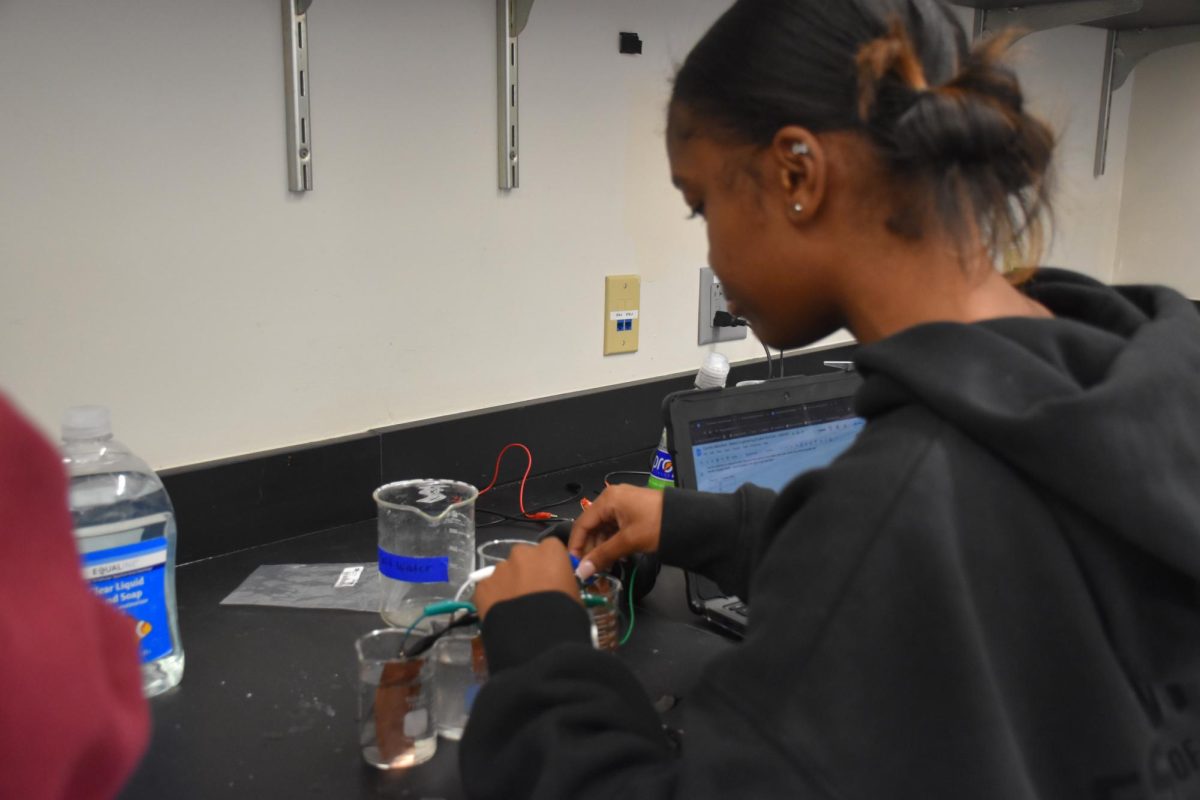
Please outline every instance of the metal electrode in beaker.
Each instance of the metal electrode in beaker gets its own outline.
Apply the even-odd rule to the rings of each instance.
[[[603,599],[603,604],[588,609],[596,634],[596,646],[600,649],[612,652],[618,648],[620,637],[619,629],[620,615],[618,607],[622,589],[622,582],[610,574],[600,573],[582,590],[587,594]]]
[[[474,567],[474,504],[479,492],[470,484],[449,480],[419,479],[388,484],[377,489],[373,495],[378,507],[378,550],[381,590],[381,615],[389,625],[407,628],[417,622],[427,604],[452,598]],[[432,620],[425,620],[416,629],[417,634],[433,630]]]
[[[380,769],[403,769],[428,761],[437,752],[436,727],[432,711],[432,664],[423,657],[407,658],[402,651],[410,638],[405,632],[395,629],[382,629],[365,634],[356,640],[358,667],[358,717],[361,753],[367,763]]]

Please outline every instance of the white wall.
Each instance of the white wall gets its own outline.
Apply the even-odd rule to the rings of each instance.
[[[729,0],[559,0],[537,3],[522,42],[522,187],[509,197],[496,190],[493,0],[316,0],[310,14],[315,192],[298,198],[286,192],[280,13],[278,0],[107,0],[7,0],[0,7],[0,385],[48,430],[72,402],[103,402],[113,407],[119,435],[160,468],[343,435],[389,424],[694,369],[705,351],[695,343],[696,269],[706,261],[703,224],[684,221],[685,207],[669,183],[662,138],[669,74]],[[1071,30],[1033,36],[1029,91],[1068,124],[1066,181],[1078,209],[1065,214],[1055,262],[1105,274],[1113,260],[1105,237],[1121,169],[1096,193],[1084,142],[1094,127],[1102,36]],[[642,275],[641,351],[629,356],[601,357],[603,275],[626,272]],[[638,30],[647,52],[637,59],[615,52],[620,30]],[[754,338],[720,346],[734,360],[762,355]],[[1114,108],[1114,141],[1120,141],[1124,111]]]
[[[1083,272],[1107,283],[1113,279],[1123,189],[1126,176],[1125,152],[1134,79],[1113,95],[1106,172],[1099,178],[1094,177],[1094,163],[1107,32],[1091,27],[1073,26],[1030,35],[1019,43],[1018,73],[1025,87],[1029,106],[1044,117],[1060,135],[1057,151],[1054,238],[1042,263]]]
[[[1085,273],[1103,281],[1111,281],[1114,274],[1118,224],[1125,171],[1125,150],[1134,80],[1113,95],[1106,175],[1095,179],[1093,171],[1107,32],[1093,27],[1071,26],[1031,34],[1018,41],[1013,56],[1029,109],[1043,118],[1059,135],[1056,157],[1055,224],[1053,237],[1041,263]],[[958,8],[960,18],[970,31],[974,12]]]
[[[727,3],[723,0],[665,2],[564,0],[537,3],[522,44],[523,188],[506,197],[496,189],[494,0],[315,2],[310,14],[315,192],[301,198],[287,194],[279,0],[196,2],[180,0],[113,0],[100,6],[78,0],[18,0],[0,5],[0,383],[49,429],[73,401],[112,404],[120,434],[162,467],[357,432],[372,427],[687,369],[703,360],[695,341],[696,269],[706,262],[702,223],[684,223],[685,207],[668,180],[661,135],[670,67]],[[603,275],[626,271],[643,276],[641,353],[602,358]],[[617,33],[625,28],[640,31],[648,53],[638,59],[617,54]],[[762,355],[751,340],[723,348],[733,358]]]
[[[1193,298],[1200,298],[1200,216],[1200,149],[1200,45],[1189,45],[1165,50],[1146,59],[1135,70],[1137,86],[1131,114],[1125,196],[1121,214],[1117,279],[1132,283],[1155,282],[1173,286]]]

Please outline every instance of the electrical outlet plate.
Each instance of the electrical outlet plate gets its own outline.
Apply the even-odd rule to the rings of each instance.
[[[637,351],[640,322],[640,277],[636,275],[616,275],[605,277],[604,355],[609,355]]]
[[[698,327],[698,344],[702,345],[717,342],[746,339],[748,330],[746,327],[713,327],[712,322],[716,311],[727,310],[726,299],[721,285],[710,267],[704,267],[699,270],[700,276]]]

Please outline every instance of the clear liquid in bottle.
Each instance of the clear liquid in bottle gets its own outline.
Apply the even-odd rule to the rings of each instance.
[[[112,437],[106,408],[82,407],[69,410],[63,425],[63,455],[70,474],[69,500],[84,576],[96,594],[134,619],[142,663],[143,693],[150,698],[179,684],[184,668],[184,653],[179,635],[174,582],[176,531],[174,511],[160,479],[148,466]]]

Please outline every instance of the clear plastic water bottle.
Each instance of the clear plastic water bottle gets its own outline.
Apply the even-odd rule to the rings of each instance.
[[[184,668],[184,653],[179,635],[176,608],[174,573],[176,546],[176,528],[173,508],[161,481],[149,466],[113,438],[108,408],[83,405],[66,411],[62,427],[62,453],[70,477],[69,499],[84,576],[95,593],[134,619],[142,663],[143,693],[150,698],[179,684]]]
[[[673,461],[668,449],[667,432],[664,428],[651,468],[650,475],[647,484],[649,488],[661,490],[675,486],[675,479]],[[726,356],[716,352],[710,352],[697,374],[694,385],[696,389],[724,388],[731,367]]]

